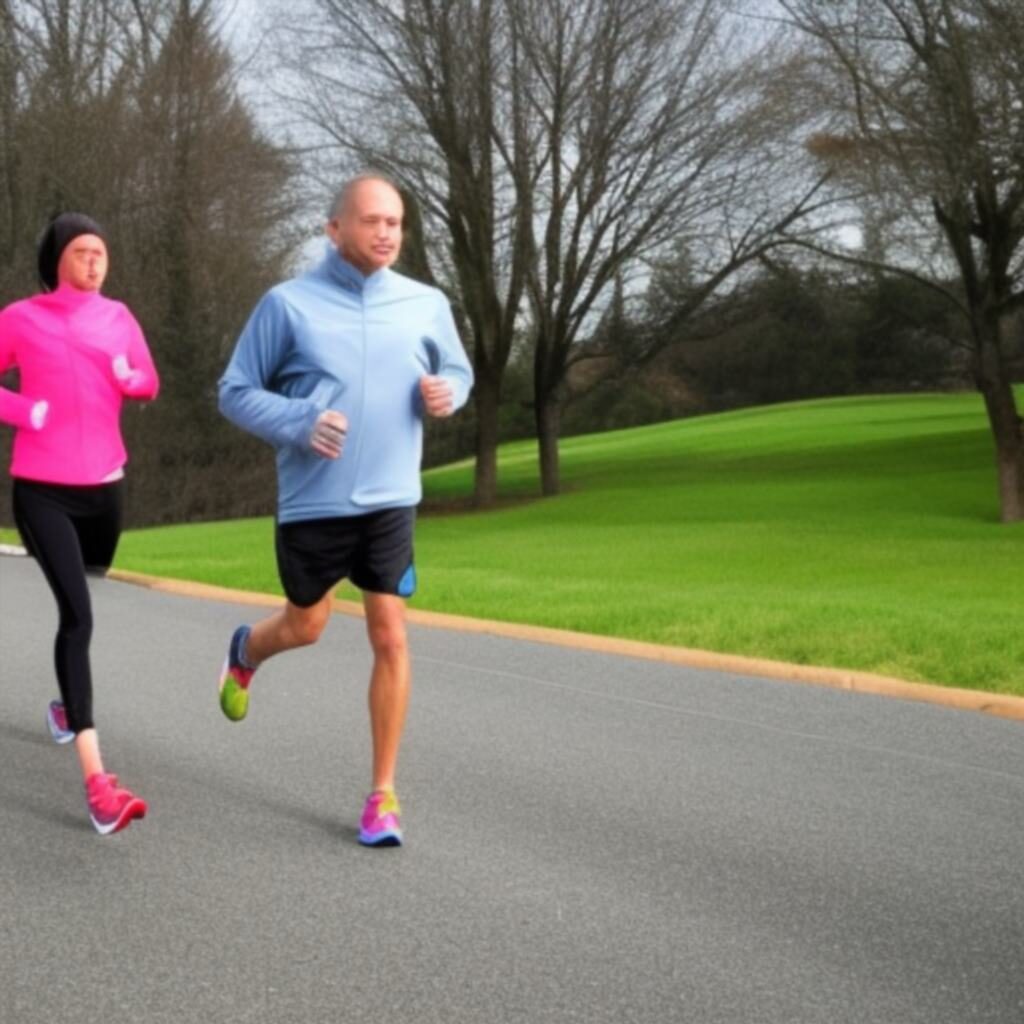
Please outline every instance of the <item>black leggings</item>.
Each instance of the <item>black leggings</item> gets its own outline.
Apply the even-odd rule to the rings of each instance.
[[[122,481],[92,486],[67,486],[16,479],[13,486],[13,509],[15,522],[28,552],[38,561],[59,608],[59,624],[55,646],[56,674],[70,729],[76,733],[93,727],[91,673],[89,651],[93,625],[91,603],[86,577],[86,572],[105,573],[112,562],[121,531]]]

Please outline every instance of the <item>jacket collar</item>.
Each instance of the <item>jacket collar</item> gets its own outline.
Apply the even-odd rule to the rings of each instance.
[[[388,268],[384,268],[369,275],[365,275],[340,255],[333,245],[329,244],[322,268],[327,277],[347,290],[359,294],[369,294],[383,286],[387,281],[389,274]]]

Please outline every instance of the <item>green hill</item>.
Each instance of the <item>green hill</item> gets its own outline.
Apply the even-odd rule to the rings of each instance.
[[[426,473],[427,509],[416,536],[420,590],[413,604],[422,608],[807,663],[875,671],[906,678],[1024,695],[1024,524],[998,525],[991,440],[977,395],[927,395],[826,400],[708,416],[620,432],[565,439],[562,449],[563,496],[538,500],[534,444],[520,443],[503,447],[499,466],[505,504],[495,511],[431,514],[430,507],[452,507],[471,492],[471,467],[464,463]],[[136,531],[125,536],[118,558],[119,568],[278,592],[269,519]]]
[[[564,497],[468,518],[451,517],[428,524],[419,549],[430,607],[715,650],[875,671],[907,678],[1024,694],[1024,525],[999,526],[991,441],[978,395],[927,396],[829,400],[756,409],[568,440],[563,446]],[[508,447],[501,471],[511,490],[526,492],[537,488],[533,444]],[[446,468],[430,476],[431,497],[455,496],[468,488],[468,469]]]

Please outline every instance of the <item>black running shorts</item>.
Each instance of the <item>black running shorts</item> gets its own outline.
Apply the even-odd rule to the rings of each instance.
[[[414,507],[383,510],[359,516],[306,520],[277,525],[275,538],[279,577],[288,600],[299,607],[310,607],[346,578],[363,591],[409,597],[416,591],[416,579],[413,556]]]

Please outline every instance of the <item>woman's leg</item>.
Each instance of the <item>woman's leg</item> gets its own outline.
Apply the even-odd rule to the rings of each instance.
[[[16,524],[29,552],[35,558],[49,585],[58,606],[59,621],[54,650],[56,674],[70,729],[76,733],[93,728],[91,671],[88,654],[93,625],[91,604],[79,538],[70,514],[40,488],[17,480],[14,486],[14,514]]]
[[[130,791],[117,785],[116,777],[105,773],[97,735],[92,720],[92,692],[89,650],[92,628],[91,602],[86,579],[86,568],[105,572],[110,565],[120,532],[120,488],[116,485],[77,489],[15,481],[14,494],[15,521],[30,553],[37,559],[58,604],[60,620],[55,650],[57,672],[69,727],[73,730],[92,823],[98,832],[107,835],[120,830],[147,813],[147,804]]]
[[[104,485],[97,489],[87,514],[75,515],[74,522],[78,537],[86,572],[101,575],[106,573],[112,564],[121,533],[122,521],[122,500],[123,484],[119,481]]]
[[[76,490],[64,507],[52,488],[16,481],[14,489],[15,521],[27,547],[40,566],[58,605],[59,623],[54,652],[55,669],[69,727],[76,735],[75,743],[84,779],[104,770],[93,719],[91,667],[89,653],[93,625],[91,600],[86,579],[86,566],[103,571],[110,565],[120,532],[120,490],[104,488],[91,495]]]

